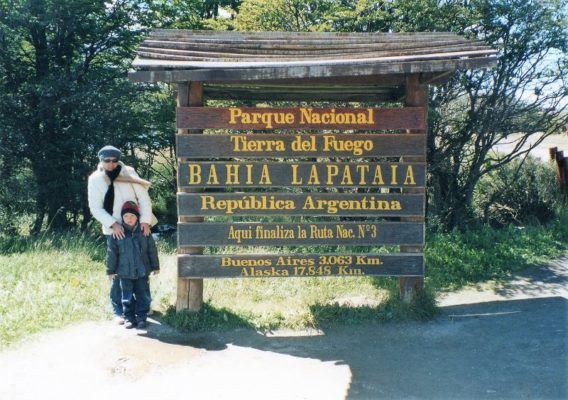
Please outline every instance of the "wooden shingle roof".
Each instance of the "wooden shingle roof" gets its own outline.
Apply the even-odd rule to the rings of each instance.
[[[268,91],[268,97],[281,83],[290,88],[290,99],[295,98],[294,89],[300,99],[315,100],[321,96],[321,83],[330,82],[357,87],[397,87],[397,79],[407,74],[422,74],[430,83],[458,69],[474,69],[494,66],[496,61],[496,51],[479,41],[468,40],[453,33],[330,33],[199,31],[173,30],[156,30],[151,33],[138,49],[129,77],[135,82],[172,82],[195,81],[209,82],[210,94],[216,91],[218,98],[226,98],[221,92],[249,91],[253,82],[257,84],[257,96],[263,89]],[[319,87],[314,93],[305,85],[309,81]],[[334,92],[348,95],[344,87]],[[309,98],[309,93],[316,94],[315,98]]]

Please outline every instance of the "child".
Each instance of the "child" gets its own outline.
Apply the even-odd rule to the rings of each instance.
[[[146,328],[146,318],[150,308],[151,298],[148,278],[150,273],[155,274],[159,273],[159,261],[156,246],[152,236],[145,236],[141,230],[139,222],[140,215],[138,205],[134,202],[128,201],[123,204],[121,211],[125,236],[123,240],[112,237],[108,240],[107,259],[107,274],[111,280],[118,277],[122,294],[121,298],[126,329],[135,328],[142,329]]]

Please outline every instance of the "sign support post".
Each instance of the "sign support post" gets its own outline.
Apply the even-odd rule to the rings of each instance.
[[[203,302],[203,279],[188,279],[180,278],[178,273],[176,310],[187,310],[196,312],[201,309]],[[178,84],[178,90],[177,103],[178,107],[185,107],[190,106],[195,107],[199,107],[203,106],[203,91],[201,82],[185,82]],[[198,255],[203,254],[203,247],[191,246],[183,246],[178,243],[178,254],[185,254]],[[178,222],[203,222],[203,217],[196,217],[178,216]],[[204,130],[182,129],[177,129],[178,135],[197,134],[202,134]],[[178,181],[178,192],[194,193],[202,191],[200,189],[182,188]],[[179,165],[183,160],[178,157],[178,171]]]
[[[428,104],[428,85],[420,84],[419,75],[415,74],[406,77],[405,107],[423,107],[425,110],[426,128],[422,130],[407,130],[408,134],[427,134]],[[410,303],[417,293],[424,289],[424,277],[399,277],[399,288],[400,298],[406,303]],[[424,246],[400,246],[400,251],[410,253],[420,253],[424,251]],[[400,161],[407,162],[421,162],[426,163],[426,156],[403,156]],[[403,217],[400,221],[411,222],[418,222],[425,223],[425,217]],[[425,193],[425,188],[404,188],[402,193]]]

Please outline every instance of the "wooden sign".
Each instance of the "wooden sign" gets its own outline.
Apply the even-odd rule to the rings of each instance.
[[[377,188],[398,187],[424,187],[426,182],[425,163],[370,163],[366,162],[352,163],[342,163],[328,162],[324,163],[306,162],[267,162],[263,163],[245,162],[180,162],[178,169],[178,184],[179,188],[204,187],[351,187],[373,187]]]
[[[212,256],[206,255],[180,255],[178,265],[178,276],[185,278],[224,277],[306,277],[329,276],[362,276],[366,275],[381,276],[422,276],[424,271],[424,258],[422,253],[374,254],[337,254],[292,254],[270,255],[233,255],[229,254]]]
[[[310,107],[288,108],[257,108],[235,107],[224,108],[210,107],[178,107],[176,111],[177,129],[232,129],[241,130],[292,129],[332,129],[381,130],[414,129],[426,129],[426,110],[422,107],[388,108],[316,108]]]
[[[426,135],[416,134],[315,134],[303,135],[281,134],[250,134],[248,135],[176,135],[176,149],[178,158],[202,159],[207,158],[249,158],[294,157],[298,158],[307,157],[351,157],[355,158],[376,157],[426,156]]]
[[[176,153],[178,160],[178,215],[182,218],[203,217],[204,222],[178,222],[178,245],[181,254],[187,247],[224,246],[383,246],[422,246],[424,242],[424,227],[423,220],[425,209],[426,166],[424,162],[398,162],[399,157],[426,158],[426,134],[390,133],[371,133],[378,130],[426,130],[426,109],[422,107],[388,108],[262,108],[230,107],[226,108],[180,107],[177,111],[177,129],[212,129],[247,130],[248,134],[180,134],[176,136]],[[422,253],[357,254],[354,249],[340,254],[257,254],[178,255],[178,276],[184,278],[229,277],[375,276],[424,276],[424,257]],[[235,222],[232,217],[256,216],[284,218],[284,222]],[[316,130],[318,133],[251,133],[253,130]],[[313,222],[291,222],[287,217],[324,217]],[[225,217],[226,222],[210,222],[207,218]],[[399,192],[383,193],[388,188],[395,188]],[[387,223],[376,218],[392,218]],[[324,193],[311,191],[323,187]],[[410,217],[412,222],[399,222]]]
[[[178,223],[178,246],[274,246],[347,245],[422,245],[424,241],[424,225],[419,223],[385,222],[380,223],[372,222],[329,222],[307,223],[255,223],[242,222],[238,223]]]
[[[378,193],[362,194],[318,193],[250,193],[178,193],[178,216],[227,216],[250,215],[268,215],[279,216],[283,215],[298,216],[373,216],[381,217],[422,216],[424,212],[424,194],[382,194]]]

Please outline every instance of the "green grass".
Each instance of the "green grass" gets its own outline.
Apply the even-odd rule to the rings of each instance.
[[[473,284],[489,280],[499,280],[506,279],[516,272],[520,271],[530,265],[541,263],[566,253],[568,249],[568,217],[564,216],[553,223],[546,225],[536,225],[520,227],[511,225],[499,230],[486,227],[472,231],[429,235],[427,242],[426,251],[427,285],[434,291],[455,290],[469,284]]]
[[[202,312],[192,316],[185,313],[176,313],[171,307],[166,311],[165,320],[169,323],[187,330],[200,330],[242,327],[253,327],[258,330],[267,331],[280,328],[300,329],[309,327],[317,328],[335,323],[355,323],[365,320],[383,321],[402,317],[401,309],[395,308],[400,302],[392,300],[397,296],[389,289],[388,278],[359,277],[355,278],[339,277],[325,277],[323,278],[299,278],[221,279],[204,281],[204,300],[207,306]]]
[[[337,324],[356,324],[362,322],[380,322],[403,319],[427,319],[436,314],[435,299],[437,293],[493,279],[504,279],[527,266],[558,256],[568,251],[568,220],[564,218],[546,226],[509,227],[501,230],[487,228],[461,233],[428,235],[426,253],[426,291],[412,304],[404,304],[397,299],[398,282],[397,278],[351,277],[293,278],[205,279],[204,306],[200,313],[176,313],[172,306],[176,296],[177,267],[174,241],[158,241],[162,272],[151,280],[154,307],[163,321],[186,331],[251,328],[267,331],[282,328],[299,329],[309,327],[319,328]],[[69,233],[65,235],[44,235],[38,238],[24,237],[0,237],[0,349],[44,330],[60,328],[79,321],[109,319],[111,314],[108,298],[108,283],[104,270],[105,247],[101,237],[78,233]]]
[[[102,268],[102,254],[98,246],[86,242],[90,239],[83,235],[59,235],[61,236],[35,240],[15,238],[1,240],[2,255],[0,255],[0,349],[18,340],[44,330],[59,328],[78,321],[104,318],[108,295],[106,291],[107,284]]]

